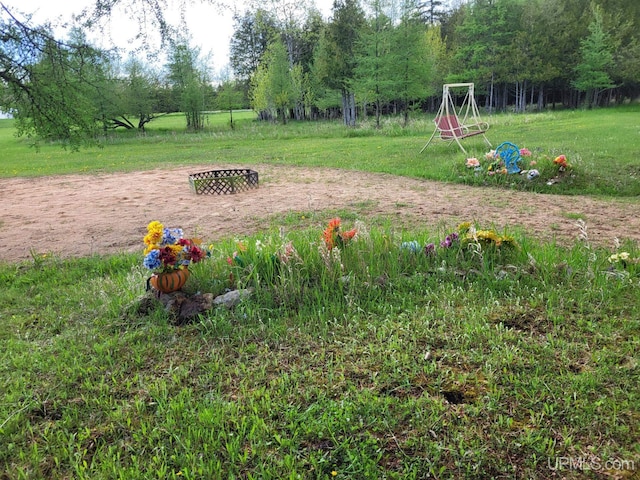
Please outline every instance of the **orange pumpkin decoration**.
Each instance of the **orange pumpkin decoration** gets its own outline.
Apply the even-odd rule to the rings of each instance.
[[[149,280],[150,285],[156,290],[163,293],[171,293],[180,290],[184,285],[189,277],[190,273],[188,269],[184,268],[169,272],[165,272],[154,274],[152,276]]]

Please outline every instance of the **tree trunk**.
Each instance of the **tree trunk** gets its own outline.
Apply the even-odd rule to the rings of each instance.
[[[494,73],[492,72],[491,76],[491,80],[489,92],[489,100],[488,111],[491,113],[493,111],[494,103]]]
[[[356,110],[355,97],[354,93],[344,90],[343,89],[342,93],[343,117],[344,125],[354,127],[356,124]]]
[[[535,103],[534,102],[535,97],[534,93],[535,89],[534,85],[532,84],[531,90],[530,103],[533,110],[533,108]]]
[[[544,99],[543,86],[541,83],[538,94],[538,110],[540,111],[545,107],[544,103]]]
[[[403,128],[406,128],[408,124],[409,120],[409,114],[408,116],[409,110],[409,102],[405,98],[405,102],[403,108]]]
[[[380,95],[379,86],[380,85],[376,84],[376,99],[375,103],[376,121],[376,128],[380,129],[381,110],[381,106]]]

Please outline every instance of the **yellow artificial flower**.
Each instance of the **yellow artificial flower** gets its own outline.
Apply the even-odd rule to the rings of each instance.
[[[158,244],[161,240],[162,239],[162,235],[158,236],[154,233],[148,233],[144,238],[143,240],[145,244],[149,247],[151,247]]]
[[[162,232],[164,228],[163,224],[161,222],[157,221],[151,221],[148,225],[147,227],[147,231],[150,232],[158,231]]]
[[[162,241],[164,227],[163,224],[157,221],[153,221],[148,224],[147,229],[147,234],[144,238],[144,243],[147,245],[151,245],[158,244]]]
[[[621,261],[628,261],[630,257],[629,253],[627,252],[619,252],[621,253],[611,255],[608,259],[610,263],[615,263]]]
[[[514,237],[513,236],[505,235],[501,237],[503,243],[506,243],[514,247],[519,248],[518,244]]]
[[[490,230],[478,230],[476,233],[476,238],[481,239],[479,240],[492,241],[498,243],[500,239],[498,235],[494,232]]]
[[[469,231],[471,227],[471,222],[470,222],[466,221],[468,222],[463,222],[458,225],[458,231],[462,233],[465,233]]]

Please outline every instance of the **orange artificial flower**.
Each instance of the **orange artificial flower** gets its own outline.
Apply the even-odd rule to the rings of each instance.
[[[339,218],[335,218],[329,221],[328,227],[324,230],[323,235],[324,240],[328,250],[330,250],[336,246],[337,239],[340,227],[341,220]]]
[[[561,167],[567,168],[568,166],[567,159],[565,155],[560,155],[554,159],[554,164],[556,164],[560,166]]]
[[[345,241],[353,239],[357,232],[357,231],[355,228],[351,230],[346,232],[341,233],[340,235],[343,241]]]

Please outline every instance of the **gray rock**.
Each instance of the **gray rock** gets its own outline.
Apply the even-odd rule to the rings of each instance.
[[[165,309],[172,317],[172,322],[176,325],[183,325],[191,322],[199,315],[213,308],[213,294],[210,293],[190,295],[188,296],[181,292],[176,292],[169,294],[162,294],[157,298],[163,305]]]
[[[222,305],[229,309],[230,309],[236,306],[244,299],[249,297],[253,293],[253,289],[243,289],[239,290],[234,290],[226,293],[215,298],[212,302],[216,305]]]

